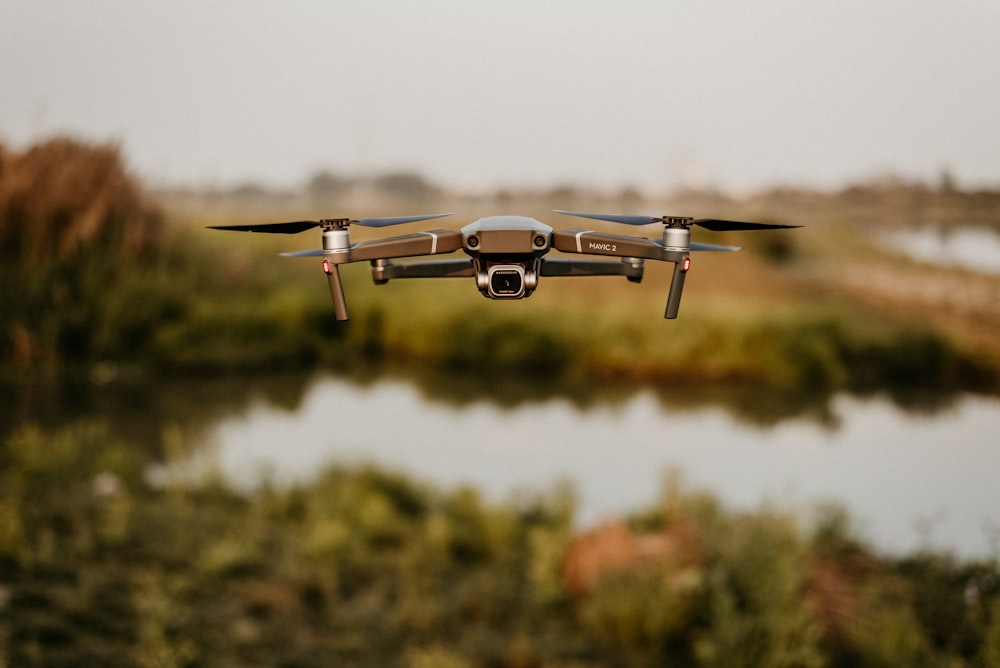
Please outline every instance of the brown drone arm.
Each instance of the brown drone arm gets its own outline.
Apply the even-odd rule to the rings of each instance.
[[[392,259],[394,258],[449,253],[462,248],[462,236],[459,232],[443,229],[359,242],[349,249],[349,262],[372,260]]]
[[[342,282],[338,266],[329,262],[324,259],[323,266],[324,272],[326,273],[333,302],[336,320],[341,321],[349,320],[349,316]]]
[[[687,272],[690,266],[689,252],[690,244],[669,248],[659,241],[640,237],[617,235],[585,230],[568,229],[553,232],[553,248],[564,252],[616,256],[625,258],[652,259],[674,263],[674,267],[664,317],[672,320],[677,317]],[[717,247],[712,250],[734,250],[728,247]]]
[[[539,275],[544,276],[604,276],[619,275],[624,276],[631,282],[641,282],[643,274],[643,260],[638,258],[624,258],[620,260],[616,260],[552,257],[545,257],[541,259]]]
[[[552,247],[563,252],[646,259],[665,260],[663,246],[656,241],[642,237],[618,235],[587,230],[565,229],[552,232]]]
[[[686,259],[674,263],[674,268],[668,295],[664,318],[669,319],[673,319],[677,318],[683,289],[686,276],[690,263],[690,259]]]

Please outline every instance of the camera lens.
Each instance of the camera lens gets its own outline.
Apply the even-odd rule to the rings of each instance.
[[[495,295],[519,295],[523,290],[523,279],[521,273],[512,269],[499,269],[492,272],[490,279],[490,290]]]

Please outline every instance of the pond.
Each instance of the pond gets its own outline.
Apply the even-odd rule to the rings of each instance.
[[[817,506],[830,501],[847,509],[859,534],[880,552],[900,554],[923,548],[948,551],[965,558],[996,557],[1000,548],[1000,458],[996,435],[1000,433],[1000,398],[964,396],[930,410],[911,410],[881,396],[862,398],[842,394],[828,398],[823,420],[806,413],[760,425],[714,403],[678,405],[649,390],[586,405],[551,396],[504,406],[485,398],[456,403],[431,398],[410,381],[383,378],[363,385],[334,376],[315,379],[303,388],[299,400],[278,405],[266,398],[250,399],[240,410],[207,425],[201,437],[204,444],[186,463],[188,473],[212,468],[234,484],[249,489],[265,480],[278,484],[306,481],[328,464],[371,462],[446,487],[471,484],[493,501],[517,494],[551,491],[560,480],[572,484],[578,503],[578,523],[584,527],[605,518],[647,508],[656,503],[671,472],[678,472],[686,489],[705,489],[733,509],[753,509],[765,504],[798,513],[806,523]]]
[[[919,227],[892,232],[885,235],[883,241],[884,245],[920,261],[960,267],[985,273],[1000,274],[1000,234],[993,228],[968,226],[951,229],[942,229],[931,227]]]

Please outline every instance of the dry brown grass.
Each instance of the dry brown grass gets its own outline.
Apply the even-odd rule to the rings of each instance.
[[[4,255],[42,263],[71,259],[81,248],[96,246],[112,254],[114,260],[135,259],[150,243],[161,221],[159,213],[145,203],[140,185],[128,174],[118,147],[113,145],[93,145],[67,138],[54,138],[17,153],[0,146],[0,248]]]

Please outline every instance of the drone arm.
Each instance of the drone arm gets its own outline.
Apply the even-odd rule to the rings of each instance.
[[[664,318],[673,319],[677,317],[687,271],[690,266],[689,250],[683,247],[673,247],[669,248],[659,241],[640,237],[624,236],[591,231],[571,229],[553,232],[553,247],[564,252],[618,256],[623,258],[652,259],[673,262],[674,266]],[[731,248],[716,247],[710,248],[705,245],[698,250],[731,250]]]
[[[391,279],[400,278],[460,277],[471,277],[475,275],[472,259],[455,259],[398,263],[394,263],[389,259],[380,259],[371,261],[372,278],[378,284],[384,284]]]
[[[683,289],[687,271],[690,265],[689,260],[685,260],[674,263],[674,268],[668,295],[664,318],[669,319],[677,319]]]
[[[667,260],[664,247],[657,241],[641,237],[617,235],[587,230],[565,229],[552,232],[552,247],[563,252],[661,260]]]
[[[557,258],[543,257],[541,261],[540,276],[594,276],[623,275],[633,282],[640,282],[643,275],[643,260],[639,258],[623,258],[619,261],[611,260],[596,260],[572,258]]]
[[[341,321],[349,320],[349,316],[342,282],[338,265],[329,263],[324,259],[323,268],[327,276],[334,307],[336,320]]]
[[[443,229],[359,242],[351,247],[346,261],[350,262],[449,253],[462,248],[462,236],[459,232]]]

